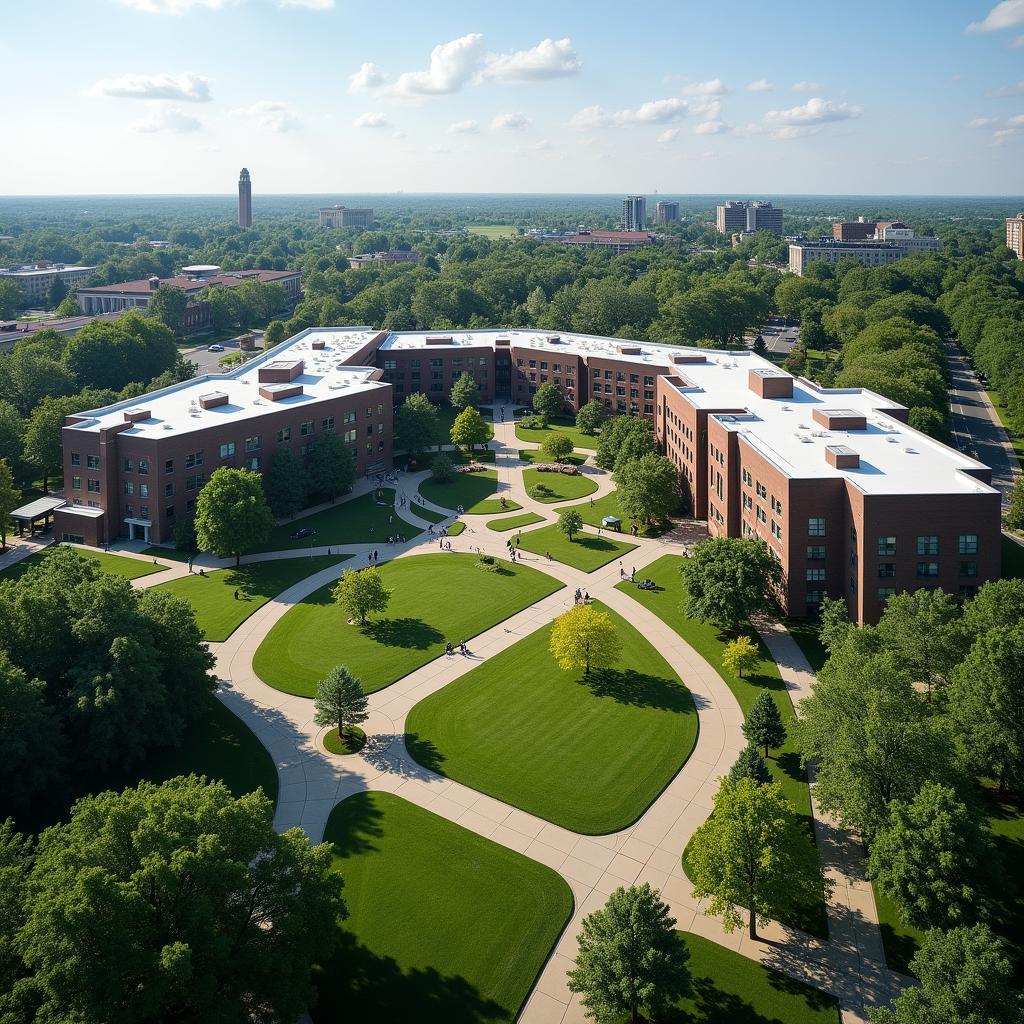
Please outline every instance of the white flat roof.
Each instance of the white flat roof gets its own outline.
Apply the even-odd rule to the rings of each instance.
[[[257,419],[263,415],[289,407],[310,406],[340,395],[384,390],[388,385],[370,378],[377,370],[373,367],[345,365],[344,359],[375,337],[379,333],[371,328],[340,328],[325,332],[303,332],[229,373],[221,375],[203,375],[160,391],[78,414],[87,418],[69,429],[90,432],[125,423],[125,412],[135,409],[149,410],[151,417],[126,427],[120,436],[163,437],[170,433],[181,434],[228,422]],[[304,359],[304,372],[293,383],[303,385],[303,394],[273,402],[259,396],[258,368],[274,362],[289,362]],[[199,398],[212,392],[227,394],[228,402],[209,409],[200,409]],[[325,341],[324,350],[312,350],[312,338]]]
[[[23,277],[49,275],[56,273],[81,272],[90,272],[96,270],[95,266],[64,265],[66,266],[52,266],[44,268],[18,268],[10,270],[0,270],[0,276],[15,277]]]

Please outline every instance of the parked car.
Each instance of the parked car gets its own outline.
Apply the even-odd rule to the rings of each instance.
[[[224,347],[219,344],[212,344],[208,347],[208,351],[216,353],[224,351]]]
[[[298,540],[310,537],[315,536],[316,532],[314,529],[307,527],[303,527],[292,533],[291,538],[293,540]]]

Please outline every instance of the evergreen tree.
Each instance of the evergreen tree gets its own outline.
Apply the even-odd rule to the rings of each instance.
[[[780,748],[786,740],[786,731],[778,707],[768,690],[760,691],[743,724],[742,729],[744,735],[750,744],[764,748],[764,756],[768,757],[769,748]]]
[[[314,702],[314,720],[317,725],[334,725],[342,737],[353,727],[361,725],[368,718],[368,699],[360,681],[343,665],[333,667],[326,677],[317,684]]]
[[[762,756],[755,746],[748,744],[740,753],[730,770],[728,778],[734,784],[738,783],[741,779],[748,778],[761,785],[771,783],[771,775]]]

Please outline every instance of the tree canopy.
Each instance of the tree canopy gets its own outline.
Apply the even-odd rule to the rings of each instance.
[[[274,517],[267,503],[260,474],[246,469],[220,468],[214,471],[196,499],[195,525],[197,541],[201,549],[223,555],[234,555],[239,565],[241,555],[258,547],[266,541],[274,524]]]

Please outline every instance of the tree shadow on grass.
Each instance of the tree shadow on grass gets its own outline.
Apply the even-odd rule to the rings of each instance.
[[[443,765],[445,757],[431,740],[416,733],[406,732],[404,738],[407,752],[417,764],[428,770],[443,775]]]
[[[630,669],[622,670],[607,669],[593,672],[581,680],[581,684],[589,687],[594,696],[612,698],[619,703],[640,707],[649,707],[691,714],[695,712],[693,700],[688,690],[671,680]]]
[[[421,1024],[482,1024],[511,1018],[508,1009],[485,997],[467,980],[459,976],[445,976],[432,967],[402,970],[393,958],[378,955],[359,943],[350,933],[343,930],[335,952],[316,971],[318,993],[317,1006],[310,1011],[314,1024],[332,1024],[356,1020],[388,1022],[415,1021]]]
[[[618,550],[618,544],[602,537],[598,537],[588,534],[577,534],[573,543],[592,551],[605,552],[614,550]]]
[[[394,619],[386,619],[371,621],[361,627],[362,632],[377,643],[385,646],[426,650],[444,641],[444,635],[433,626],[418,618],[405,617]]]
[[[758,1012],[750,1003],[736,995],[722,990],[709,977],[697,977],[691,982],[691,998],[695,1012],[691,1013],[681,1008],[673,1008],[658,1019],[658,1024],[786,1024],[777,1017],[767,1017]]]
[[[807,782],[807,771],[802,767],[800,756],[797,752],[787,752],[776,755],[775,759],[780,769],[788,777],[797,782]]]
[[[324,841],[332,844],[335,855],[341,858],[378,850],[376,841],[383,837],[383,830],[380,824],[382,814],[369,793],[361,792],[348,797],[336,806],[329,817],[324,834]]]

